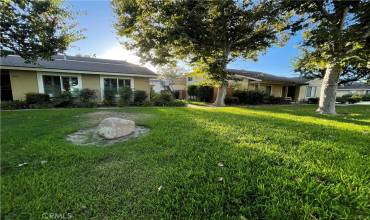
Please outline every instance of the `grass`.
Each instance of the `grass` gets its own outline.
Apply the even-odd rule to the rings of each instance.
[[[366,106],[338,107],[338,116],[322,116],[314,113],[315,106],[264,106],[266,107],[188,108],[129,108],[121,110],[126,112],[151,114],[151,117],[139,119],[139,124],[145,125],[152,130],[144,137],[107,147],[75,146],[65,141],[65,136],[86,125],[81,115],[96,110],[80,109],[2,112],[1,147],[1,206],[2,220],[5,216],[11,219],[22,217],[37,219],[49,215],[68,214],[77,219],[89,218],[104,219],[180,219],[185,218],[198,219],[364,219],[370,216],[369,208],[370,188],[369,180],[370,172],[370,108]],[[17,166],[25,162],[29,165]],[[223,167],[217,166],[221,162]]]

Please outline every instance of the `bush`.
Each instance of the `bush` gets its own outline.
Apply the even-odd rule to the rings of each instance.
[[[346,100],[351,104],[352,104],[360,102],[362,100],[362,96],[358,95],[354,95],[350,97]]]
[[[86,88],[79,91],[79,98],[82,103],[88,103],[95,102],[97,97],[96,95],[96,91],[94,90],[88,89]]]
[[[13,101],[2,101],[1,104],[1,110],[8,110],[23,109],[27,109],[28,107],[27,103],[25,102],[27,101],[15,100]]]
[[[249,105],[261,104],[263,103],[265,94],[259,91],[250,91],[240,90],[236,90],[233,92],[233,96],[238,98],[240,104],[251,104]]]
[[[168,105],[165,106],[170,106],[179,107],[186,106],[187,104],[185,100],[176,100],[178,99],[174,100],[166,104]]]
[[[124,87],[119,90],[119,95],[120,99],[119,104],[121,106],[126,106],[130,104],[132,97],[133,93],[131,88],[129,87]]]
[[[71,93],[72,92],[67,91],[63,91],[59,96],[54,98],[53,101],[55,107],[72,107],[73,105],[73,97]]]
[[[345,94],[347,95],[343,95],[340,99],[339,96],[336,100],[341,103],[345,103],[347,102],[351,104],[353,104],[361,101],[362,99],[363,101],[363,97],[361,95]]]
[[[307,103],[310,104],[318,104],[319,102],[319,98],[308,98]]]
[[[116,96],[116,91],[111,89],[107,89],[105,90],[104,91],[104,98],[103,103],[104,105],[113,106],[117,103],[115,102]]]
[[[362,98],[362,101],[370,101],[370,92],[369,94],[365,94]]]
[[[238,105],[239,103],[239,98],[237,97],[225,97],[225,101],[224,99],[226,105]]]
[[[342,97],[337,97],[336,100],[336,102],[338,102],[342,104],[345,104],[347,101],[347,99]]]
[[[264,99],[264,103],[267,104],[290,104],[290,101],[289,101],[282,97],[266,96]]]
[[[26,96],[26,101],[27,105],[35,105],[33,104],[39,105],[43,105],[49,103],[50,103],[50,98],[48,94],[34,93],[27,93]]]
[[[196,97],[200,100],[198,101],[210,102],[212,101],[213,95],[213,87],[207,86],[199,86],[196,91]]]
[[[142,105],[145,101],[147,99],[147,95],[145,91],[142,91],[138,90],[134,92],[134,104],[137,105]]]
[[[188,87],[188,94],[191,98],[195,98],[197,95],[197,91],[198,89],[196,85],[191,85],[189,86]]]
[[[155,106],[168,106],[169,104],[170,103],[174,101],[174,98],[171,93],[170,93],[166,91],[162,91],[159,95],[154,96],[152,101]]]

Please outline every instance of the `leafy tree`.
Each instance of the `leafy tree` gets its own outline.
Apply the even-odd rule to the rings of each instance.
[[[185,68],[175,65],[166,65],[159,67],[157,71],[159,75],[159,78],[168,83],[168,86],[166,85],[163,86],[172,93],[174,93],[173,86],[174,85],[176,84],[176,79],[177,81],[180,77],[184,77],[183,76],[186,71]]]
[[[279,13],[275,8],[274,1],[248,1],[226,0],[201,1],[195,0],[171,1],[155,1],[133,0],[127,1],[113,0],[113,6],[118,18],[116,25],[118,35],[128,38],[124,45],[129,49],[138,49],[138,54],[143,60],[158,64],[175,63],[177,59],[192,63],[203,63],[207,65],[207,72],[214,81],[218,82],[219,88],[215,104],[219,106],[223,105],[230,74],[226,70],[227,64],[237,57],[242,57],[246,59],[256,59],[258,55],[269,47],[280,40],[277,34],[284,26],[285,19],[278,15]]]
[[[295,67],[295,71],[300,72],[301,75],[308,79],[324,78],[326,70],[325,62],[323,62],[321,58],[319,59],[303,49],[303,55],[297,59],[294,65]],[[340,74],[338,84],[346,84],[351,82],[360,81],[370,81],[370,69],[365,66],[361,66],[355,59],[352,59],[347,61],[343,67],[342,73]]]
[[[2,0],[0,7],[1,18],[0,19],[0,44],[1,56],[5,56],[11,54],[17,54],[26,60],[26,62],[36,62],[38,58],[49,59],[54,55],[65,51],[71,42],[82,38],[80,31],[74,31],[75,24],[72,20],[72,14],[62,7],[62,2],[58,0],[38,1],[40,0]]]
[[[291,24],[292,31],[304,29],[302,46],[304,50],[303,60],[298,61],[297,69],[301,71],[304,75],[316,75],[323,78],[319,106],[317,112],[324,114],[335,114],[335,102],[337,86],[340,78],[342,82],[368,78],[370,65],[369,61],[370,53],[370,2],[365,0],[347,1],[324,0],[319,1],[315,0],[303,1],[282,0],[281,3],[282,8],[281,13],[295,11],[297,16],[293,16],[296,20]]]

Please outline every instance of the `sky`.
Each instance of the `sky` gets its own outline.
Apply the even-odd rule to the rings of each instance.
[[[72,11],[78,12],[82,15],[76,15],[76,20],[78,24],[77,28],[83,30],[84,39],[74,42],[66,52],[69,55],[77,55],[75,54],[90,55],[94,54],[99,58],[122,60],[137,64],[143,65],[156,72],[156,67],[148,63],[146,64],[141,64],[139,59],[133,51],[129,51],[123,48],[113,26],[116,19],[111,6],[111,2],[107,0],[67,0],[65,4],[70,7]],[[299,56],[299,50],[296,46],[300,40],[300,36],[295,36],[290,39],[284,47],[278,47],[274,46],[265,53],[259,57],[257,62],[241,59],[237,59],[228,65],[228,68],[249,70],[254,71],[259,71],[276,75],[285,76],[299,76],[293,70],[292,64],[295,57]]]

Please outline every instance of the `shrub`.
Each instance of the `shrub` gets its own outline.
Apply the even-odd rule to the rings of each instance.
[[[262,104],[264,99],[265,94],[259,91],[250,91],[240,90],[236,90],[232,93],[234,97],[238,97],[240,105],[241,104],[249,104],[253,105],[258,104]]]
[[[212,101],[213,93],[213,88],[209,86],[200,86],[197,88],[197,92],[196,94],[197,98],[201,101],[207,102],[211,102]]]
[[[129,87],[124,87],[119,90],[119,98],[120,96],[119,102],[119,106],[126,106],[130,104],[132,98],[133,92],[131,88]]]
[[[27,101],[15,100],[13,101],[2,101],[1,104],[1,109],[4,110],[11,110],[20,109],[24,109],[28,108],[28,106],[26,102]]]
[[[359,95],[349,94],[345,94],[347,95],[344,95],[340,98],[339,99],[341,103],[345,103],[347,102],[351,104],[353,104],[359,102],[363,99],[363,97]],[[337,100],[338,102],[338,97]]]
[[[70,91],[64,91],[58,96],[53,99],[54,106],[57,107],[69,107],[73,106],[73,97]]]
[[[170,102],[165,106],[173,106],[177,107],[186,106],[187,104],[185,100],[174,100]]]
[[[48,94],[34,93],[27,93],[26,96],[26,101],[27,105],[34,105],[32,104],[42,105],[46,104],[50,102],[50,98]]]
[[[224,99],[226,105],[235,105],[239,104],[239,98],[237,97],[225,97],[225,101]]]
[[[104,97],[103,104],[105,105],[112,106],[116,104],[115,100],[116,98],[116,91],[111,89],[107,89],[105,90],[104,91]]]
[[[264,100],[264,103],[267,104],[290,104],[290,101],[289,101],[282,97],[266,96]]]
[[[342,104],[345,104],[347,101],[347,99],[342,97],[337,97],[336,100],[336,102],[338,102]]]
[[[134,101],[135,105],[142,105],[147,98],[147,95],[145,91],[142,91],[138,90],[134,92]]]
[[[361,101],[362,100],[362,96],[358,95],[354,95],[350,97],[346,100],[351,104],[353,104]]]
[[[96,93],[96,91],[94,90],[88,89],[86,88],[79,91],[79,98],[82,103],[88,103],[95,102],[96,98],[97,98]]]
[[[168,106],[170,102],[171,102],[175,99],[174,98],[171,93],[170,93],[166,91],[162,91],[160,94],[155,96],[152,101],[155,106]]]
[[[191,98],[195,98],[197,95],[197,91],[198,89],[196,85],[191,85],[189,86],[188,87],[188,94]]]
[[[319,98],[308,98],[307,103],[310,104],[318,104],[319,102]]]
[[[348,99],[354,95],[352,94],[346,94],[341,97],[344,101],[345,99],[345,102],[348,102]]]
[[[362,98],[362,101],[370,101],[370,92],[369,94],[365,94]]]

